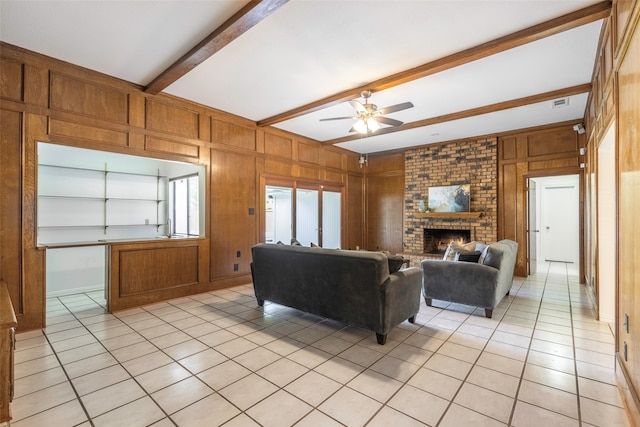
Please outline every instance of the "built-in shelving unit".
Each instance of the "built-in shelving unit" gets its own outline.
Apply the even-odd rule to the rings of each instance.
[[[167,219],[168,210],[166,192],[168,178],[159,173],[153,174],[126,172],[110,169],[105,162],[104,169],[87,168],[46,164],[39,164],[38,201],[38,242],[58,243],[68,241],[97,240],[96,231],[101,232],[103,239],[110,229],[140,229],[136,231],[112,233],[114,238],[151,236],[168,232]]]
[[[417,218],[479,218],[482,214],[482,212],[416,212],[412,215]]]

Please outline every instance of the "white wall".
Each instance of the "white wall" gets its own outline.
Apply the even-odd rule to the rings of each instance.
[[[46,275],[47,297],[56,297],[105,289],[106,270],[105,265],[105,246],[90,246],[86,247],[48,249],[46,255]]]
[[[598,234],[597,238],[598,252],[598,273],[597,277],[598,285],[598,308],[599,320],[615,323],[615,308],[616,242],[616,212],[615,151],[615,124],[609,128],[598,150],[597,185],[597,208]]]

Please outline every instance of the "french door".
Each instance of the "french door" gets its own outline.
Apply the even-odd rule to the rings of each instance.
[[[265,179],[262,187],[264,191],[264,205],[262,225],[263,242],[274,243],[281,242],[288,245],[293,237],[306,247],[314,244],[329,248],[340,248],[342,244],[342,188],[337,186],[330,186],[300,182]]]

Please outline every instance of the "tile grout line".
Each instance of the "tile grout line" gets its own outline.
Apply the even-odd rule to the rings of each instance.
[[[540,314],[540,312],[544,300],[544,296],[549,278],[549,272],[551,268],[551,263],[549,263],[543,286],[539,304],[534,325],[531,336],[529,340],[529,344],[525,358],[523,362],[523,366],[516,391],[509,419],[507,423],[508,427],[512,425],[513,419],[518,402],[518,398],[524,377],[530,352],[533,339]]]

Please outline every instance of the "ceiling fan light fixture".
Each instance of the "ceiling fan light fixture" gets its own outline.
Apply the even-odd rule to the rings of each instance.
[[[367,128],[370,132],[374,132],[380,129],[380,125],[373,117],[369,117],[367,120]]]
[[[354,129],[359,133],[363,134],[367,134],[368,131],[367,124],[366,125],[363,119],[358,119],[356,123],[353,126]]]

